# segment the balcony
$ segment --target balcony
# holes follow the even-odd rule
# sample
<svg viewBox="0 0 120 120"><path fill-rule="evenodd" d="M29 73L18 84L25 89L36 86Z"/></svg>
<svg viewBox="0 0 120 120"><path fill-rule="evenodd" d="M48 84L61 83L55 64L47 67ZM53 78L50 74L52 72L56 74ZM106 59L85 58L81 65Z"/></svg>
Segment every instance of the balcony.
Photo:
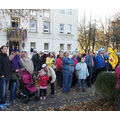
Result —
<svg viewBox="0 0 120 120"><path fill-rule="evenodd" d="M25 41L23 40L27 39L27 29L20 28L16 27L11 27L7 28L7 40L12 41Z"/></svg>

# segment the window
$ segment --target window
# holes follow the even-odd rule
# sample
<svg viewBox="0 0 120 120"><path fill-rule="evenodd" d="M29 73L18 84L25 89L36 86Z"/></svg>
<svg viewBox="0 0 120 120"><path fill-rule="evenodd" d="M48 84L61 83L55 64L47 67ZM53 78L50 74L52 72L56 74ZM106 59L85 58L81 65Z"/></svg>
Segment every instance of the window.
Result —
<svg viewBox="0 0 120 120"><path fill-rule="evenodd" d="M64 24L60 24L60 33L64 33Z"/></svg>
<svg viewBox="0 0 120 120"><path fill-rule="evenodd" d="M50 11L43 11L43 17L48 18L50 17Z"/></svg>
<svg viewBox="0 0 120 120"><path fill-rule="evenodd" d="M67 44L67 50L70 51L71 49L71 44Z"/></svg>
<svg viewBox="0 0 120 120"><path fill-rule="evenodd" d="M30 52L34 52L34 51L36 47L36 43L35 42L31 42L30 45Z"/></svg>
<svg viewBox="0 0 120 120"><path fill-rule="evenodd" d="M50 22L44 22L43 25L43 32L46 33L50 33Z"/></svg>
<svg viewBox="0 0 120 120"><path fill-rule="evenodd" d="M37 21L35 20L30 20L30 31L33 32L37 32Z"/></svg>
<svg viewBox="0 0 120 120"><path fill-rule="evenodd" d="M11 18L11 27L19 27L19 19L17 18Z"/></svg>
<svg viewBox="0 0 120 120"><path fill-rule="evenodd" d="M60 13L63 14L65 13L65 10L64 9L60 9Z"/></svg>
<svg viewBox="0 0 120 120"><path fill-rule="evenodd" d="M60 44L60 50L64 50L64 44Z"/></svg>
<svg viewBox="0 0 120 120"><path fill-rule="evenodd" d="M68 9L67 12L68 15L72 15L72 9Z"/></svg>
<svg viewBox="0 0 120 120"><path fill-rule="evenodd" d="M72 33L72 25L68 24L68 28L67 33L70 34Z"/></svg>
<svg viewBox="0 0 120 120"><path fill-rule="evenodd" d="M49 44L48 43L44 43L44 50L49 50Z"/></svg>
<svg viewBox="0 0 120 120"><path fill-rule="evenodd" d="M29 13L33 16L36 16L36 11L32 10L31 9L31 13Z"/></svg>

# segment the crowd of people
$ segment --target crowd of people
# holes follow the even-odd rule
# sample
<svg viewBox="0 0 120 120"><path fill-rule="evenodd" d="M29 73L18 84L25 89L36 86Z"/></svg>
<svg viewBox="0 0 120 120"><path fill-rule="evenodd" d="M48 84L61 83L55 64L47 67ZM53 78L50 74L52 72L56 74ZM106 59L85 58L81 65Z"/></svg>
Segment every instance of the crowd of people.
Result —
<svg viewBox="0 0 120 120"><path fill-rule="evenodd" d="M6 106L16 102L18 101L17 92L21 90L25 91L23 92L28 91L27 93L29 94L37 92L39 93L38 97L39 100L45 100L46 98L48 85L50 85L51 89L51 97L55 97L55 89L62 89L62 92L68 94L66 93L70 92L71 87L76 87L76 92L83 91L81 92L86 92L86 88L89 87L91 88L93 85L97 75L101 72L104 71L109 71L111 68L109 64L109 55L107 51L106 53L103 47L102 47L94 54L93 55L92 49L89 49L87 54L81 54L77 52L73 53L72 56L67 51L65 52L59 51L58 55L57 56L55 52L50 52L48 55L41 51L41 52L37 53L35 50L32 58L28 58L28 53L25 51L15 51L17 52L12 51L8 57L7 52L8 48L6 46L2 46L1 48L0 57L0 106L2 109L6 109ZM39 79L39 92L38 92L36 88L34 76ZM8 94L8 87L10 91L10 102L6 102L6 101ZM24 87L24 90L22 86L21 88L21 83Z"/></svg>

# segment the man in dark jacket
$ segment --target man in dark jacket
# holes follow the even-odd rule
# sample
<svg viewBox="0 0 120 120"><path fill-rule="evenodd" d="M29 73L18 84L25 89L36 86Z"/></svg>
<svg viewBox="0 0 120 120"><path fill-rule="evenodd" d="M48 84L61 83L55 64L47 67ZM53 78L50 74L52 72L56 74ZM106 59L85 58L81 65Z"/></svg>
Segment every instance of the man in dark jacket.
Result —
<svg viewBox="0 0 120 120"><path fill-rule="evenodd" d="M2 109L6 109L6 106L9 105L10 105L10 103L6 103L7 96L8 90L9 78L10 70L9 57L7 55L7 47L6 46L2 46L1 48L0 59L0 95L1 93L0 97L1 101L0 99L0 106Z"/></svg>
<svg viewBox="0 0 120 120"><path fill-rule="evenodd" d="M33 57L32 55L32 59L34 66L34 72L37 73L38 73L38 71L42 69L42 65L44 62L44 58L42 54L41 56L41 51L39 55L37 52L36 53L35 51Z"/></svg>
<svg viewBox="0 0 120 120"><path fill-rule="evenodd" d="M93 76L92 78L94 64L93 58L93 54L91 49L90 48L86 57L86 60L85 61L88 67L89 75L89 77L87 79L87 86L90 87L92 86L93 80Z"/></svg>

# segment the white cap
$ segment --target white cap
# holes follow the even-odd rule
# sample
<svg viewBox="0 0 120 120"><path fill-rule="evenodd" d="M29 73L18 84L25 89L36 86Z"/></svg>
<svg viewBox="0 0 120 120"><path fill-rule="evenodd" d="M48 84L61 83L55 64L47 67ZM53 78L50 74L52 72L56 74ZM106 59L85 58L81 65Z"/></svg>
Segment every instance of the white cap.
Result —
<svg viewBox="0 0 120 120"><path fill-rule="evenodd" d="M45 64L43 64L42 67L43 68L47 67L47 65Z"/></svg>

